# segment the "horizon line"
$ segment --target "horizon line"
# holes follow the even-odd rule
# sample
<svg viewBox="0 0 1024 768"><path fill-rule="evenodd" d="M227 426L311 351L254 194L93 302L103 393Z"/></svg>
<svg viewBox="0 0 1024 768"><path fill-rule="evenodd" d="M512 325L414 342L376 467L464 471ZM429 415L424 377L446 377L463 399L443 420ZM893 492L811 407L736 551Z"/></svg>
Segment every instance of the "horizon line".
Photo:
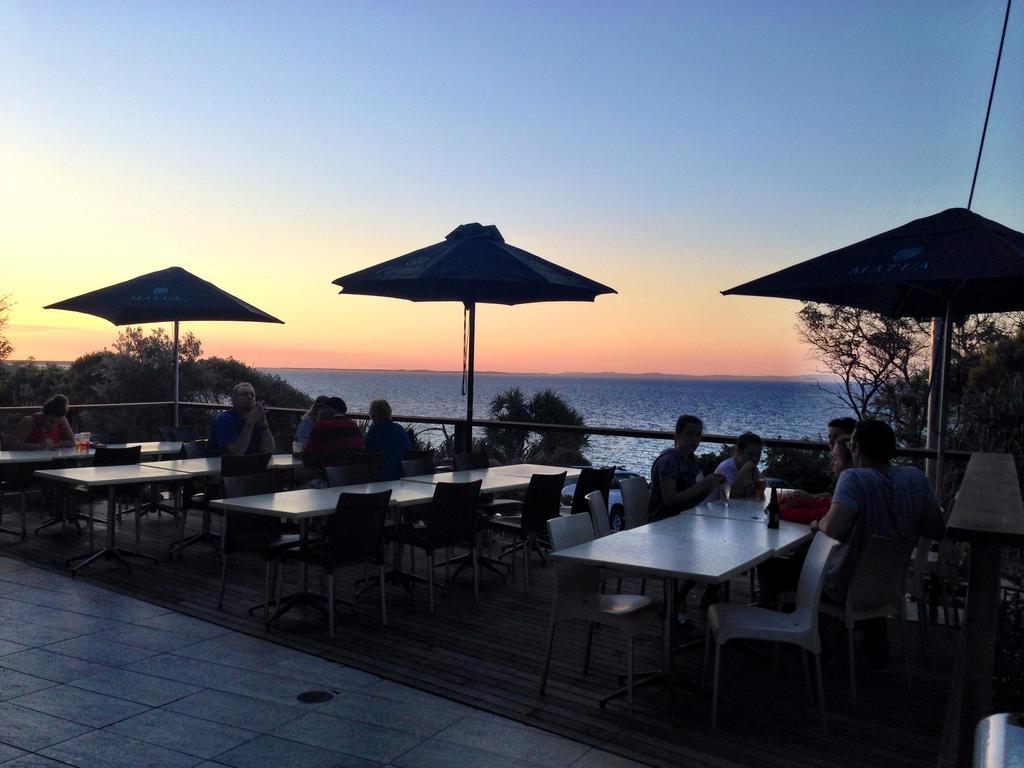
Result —
<svg viewBox="0 0 1024 768"><path fill-rule="evenodd" d="M828 373L814 373L785 375L775 374L705 374L667 373L654 371L644 372L592 371L565 371L559 372L537 371L528 371L476 370L473 375L484 374L514 376L548 376L666 378L737 379L816 380L830 377ZM416 373L461 374L462 370L454 370L419 368L339 368L319 366L306 366L254 365L246 364L258 370L322 371L379 373ZM8 359L0 362L6 364L69 365L75 361L65 360Z"/></svg>

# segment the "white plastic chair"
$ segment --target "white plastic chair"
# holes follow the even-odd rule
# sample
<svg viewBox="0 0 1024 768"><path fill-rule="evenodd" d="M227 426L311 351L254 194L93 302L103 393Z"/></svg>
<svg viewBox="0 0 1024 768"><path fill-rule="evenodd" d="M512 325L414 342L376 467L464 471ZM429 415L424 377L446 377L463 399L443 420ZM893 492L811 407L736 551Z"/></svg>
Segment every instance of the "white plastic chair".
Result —
<svg viewBox="0 0 1024 768"><path fill-rule="evenodd" d="M855 622L875 618L882 618L895 615L899 617L908 690L910 686L910 671L906 638L905 599L905 583L909 557L907 542L899 539L871 535L855 566L848 589L845 604L839 605L823 601L820 606L820 610L843 621L848 637L848 649L852 702L856 705L856 681L853 630Z"/></svg>
<svg viewBox="0 0 1024 768"><path fill-rule="evenodd" d="M599 568L556 562L549 635L544 666L540 683L539 695L543 697L549 671L556 624L561 621L580 619L617 628L626 635L627 643L626 673L627 677L627 701L631 711L633 706L633 639L640 626L647 622L657 621L659 617L650 598L638 595L604 594L600 593L601 573ZM547 525L553 552L594 540L594 531L588 515L576 514L548 520ZM588 640L587 657L590 649Z"/></svg>
<svg viewBox="0 0 1024 768"><path fill-rule="evenodd" d="M603 496L599 489L586 495L585 499L587 503L590 517L594 533L596 538L602 538L612 533L609 520L608 509Z"/></svg>
<svg viewBox="0 0 1024 768"><path fill-rule="evenodd" d="M824 580L825 566L832 550L839 543L819 532L814 537L800 574L796 595L796 607L793 613L783 613L755 606L726 603L713 604L708 608L708 627L704 666L705 675L713 643L715 652L711 715L711 726L716 727L721 649L728 640L739 638L791 643L814 655L822 731L827 733L824 694L820 660L821 644L818 628L818 611ZM807 676L806 656L802 654L806 680Z"/></svg>
<svg viewBox="0 0 1024 768"><path fill-rule="evenodd" d="M619 483L624 510L624 531L642 526L648 522L648 511L650 496L650 490L646 481L640 477L630 477L621 479Z"/></svg>

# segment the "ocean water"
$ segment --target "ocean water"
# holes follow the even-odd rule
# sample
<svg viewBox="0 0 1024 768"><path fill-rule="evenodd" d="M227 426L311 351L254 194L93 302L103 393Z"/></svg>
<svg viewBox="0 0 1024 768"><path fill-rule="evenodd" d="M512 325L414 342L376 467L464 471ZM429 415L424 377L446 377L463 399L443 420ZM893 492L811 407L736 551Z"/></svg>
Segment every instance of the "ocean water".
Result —
<svg viewBox="0 0 1024 768"><path fill-rule="evenodd" d="M848 414L837 398L835 384L802 380L556 375L478 373L475 378L474 416L488 418L491 398L510 387L520 387L527 396L544 389L553 389L581 414L588 425L617 428L671 430L679 413L693 413L703 418L706 432L733 435L749 430L766 437L817 439L824 435L828 420ZM328 394L344 397L351 411L365 413L371 398L386 397L396 414L455 418L465 415L466 399L460 394L462 374L441 372L357 371L310 369L263 369L280 376L308 395ZM611 464L646 473L656 455L668 445L667 441L592 436L586 454L594 464ZM422 437L433 443L441 442L441 433L427 431Z"/></svg>

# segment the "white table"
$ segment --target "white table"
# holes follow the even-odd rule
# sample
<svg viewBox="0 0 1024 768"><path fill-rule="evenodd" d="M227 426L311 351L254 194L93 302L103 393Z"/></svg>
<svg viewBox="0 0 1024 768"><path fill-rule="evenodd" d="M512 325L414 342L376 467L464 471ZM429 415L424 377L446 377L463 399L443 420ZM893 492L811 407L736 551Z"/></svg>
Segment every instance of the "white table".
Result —
<svg viewBox="0 0 1024 768"><path fill-rule="evenodd" d="M210 505L220 509L274 516L284 519L303 520L333 514L341 493L374 493L391 490L391 506L402 507L431 502L434 492L433 487L427 484L405 480L383 481L318 489L305 489L215 500Z"/></svg>
<svg viewBox="0 0 1024 768"><path fill-rule="evenodd" d="M77 467L61 469L44 469L35 471L35 476L48 480L87 488L108 487L108 501L106 545L100 549L68 559L68 565L77 560L83 561L70 568L73 574L98 558L114 559L131 570L130 564L124 559L124 555L144 557L157 561L152 556L117 547L115 540L116 512L115 507L115 486L133 485L163 482L183 482L188 479L184 473L141 465L122 465L101 467Z"/></svg>
<svg viewBox="0 0 1024 768"><path fill-rule="evenodd" d="M183 473L191 480L203 477L218 476L221 471L221 457L201 457L189 459L179 459L151 462L145 462L145 466L171 470ZM181 552L188 546L202 541L216 542L218 538L210 533L210 518L208 509L203 509L203 519L200 533L185 538L185 530L188 505L180 500L176 507L180 510L179 539L169 546L169 556L173 557L175 551ZM290 471L302 465L302 460L289 454L272 454L267 469L281 471Z"/></svg>
<svg viewBox="0 0 1024 768"><path fill-rule="evenodd" d="M747 570L781 552L787 551L810 539L813 535L808 526L786 523L773 530L754 522L697 514L681 514L651 524L613 534L550 554L552 561L609 569L642 576L663 578L667 610L663 634L663 673L670 675L672 666L672 633L676 580L687 580L720 583Z"/></svg>
<svg viewBox="0 0 1024 768"><path fill-rule="evenodd" d="M184 473L193 478L218 475L221 470L221 457L202 457L187 459L176 459L160 461L146 461L143 465L159 468L172 470ZM267 469L272 470L291 470L303 465L302 460L289 454L272 454Z"/></svg>
<svg viewBox="0 0 1024 768"><path fill-rule="evenodd" d="M553 466L526 463L491 467L490 472L497 474L504 474L528 478L535 474L548 475L566 473L566 483L575 482L581 473L581 468Z"/></svg>
<svg viewBox="0 0 1024 768"><path fill-rule="evenodd" d="M563 471L567 472L567 482L579 476L579 470L575 469L537 465L507 465L507 466L420 475L404 478L409 481L434 484L441 483L461 483L481 481L481 493L496 493L527 489L532 474L557 474ZM537 472L532 471L535 466L543 471Z"/></svg>
<svg viewBox="0 0 1024 768"><path fill-rule="evenodd" d="M309 519L333 514L342 493L369 494L391 490L390 505L396 509L430 502L434 495L434 486L423 482L413 482L406 480L382 481L318 489L305 489L215 500L210 505L225 510L272 516L299 521L302 541L307 536ZM304 604L322 605L324 597L304 591L285 599L269 621L268 625L293 607ZM226 537L227 521L225 516L221 537ZM399 582L402 574L396 571Z"/></svg>
<svg viewBox="0 0 1024 768"><path fill-rule="evenodd" d="M86 451L79 451L73 447L68 448L23 450L0 450L0 464L44 463L48 463L60 460L83 460L92 458L95 454L95 448L91 447ZM118 448L141 446L141 455L146 457L180 453L182 442L134 442L123 444L105 444L105 447Z"/></svg>

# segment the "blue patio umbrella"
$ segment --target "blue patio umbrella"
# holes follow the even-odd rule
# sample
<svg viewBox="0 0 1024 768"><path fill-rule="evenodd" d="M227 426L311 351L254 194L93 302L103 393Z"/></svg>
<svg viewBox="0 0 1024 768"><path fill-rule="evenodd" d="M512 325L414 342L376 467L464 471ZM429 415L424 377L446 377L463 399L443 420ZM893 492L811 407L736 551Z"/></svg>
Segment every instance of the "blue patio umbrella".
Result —
<svg viewBox="0 0 1024 768"><path fill-rule="evenodd" d="M941 473L946 382L950 350L952 320L970 314L1024 310L1024 234L963 208L950 208L722 292L726 295L771 296L861 308L893 317L944 318L941 352L937 366L933 358L932 383L938 378L938 405L929 420L929 446L938 451L937 478Z"/></svg>
<svg viewBox="0 0 1024 768"><path fill-rule="evenodd" d="M472 223L459 226L440 242L336 279L332 282L342 288L342 293L400 298L412 301L458 301L463 303L468 317L468 332L466 369L467 424L472 424L476 304L483 303L513 305L525 303L563 301L594 301L597 295L617 292L613 289L507 243L496 226Z"/></svg>
<svg viewBox="0 0 1024 768"><path fill-rule="evenodd" d="M102 317L116 326L150 323L173 322L174 336L174 424L179 427L179 322L184 321L230 321L284 323L278 319L179 267L173 267L140 276L49 305L44 309L58 309L80 312Z"/></svg>

